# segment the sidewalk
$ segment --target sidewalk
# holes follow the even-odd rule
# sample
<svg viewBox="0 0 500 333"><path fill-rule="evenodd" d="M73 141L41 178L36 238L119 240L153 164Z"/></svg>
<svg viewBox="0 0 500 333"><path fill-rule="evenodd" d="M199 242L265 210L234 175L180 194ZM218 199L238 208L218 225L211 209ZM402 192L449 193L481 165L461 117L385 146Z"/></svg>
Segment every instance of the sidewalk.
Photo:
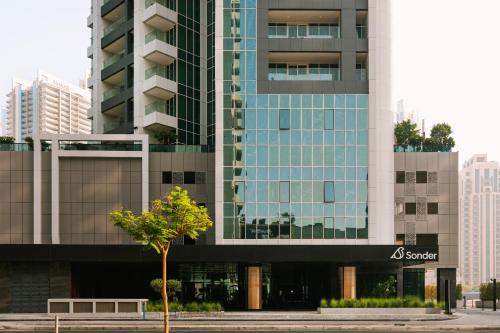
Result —
<svg viewBox="0 0 500 333"><path fill-rule="evenodd" d="M412 331L453 331L500 330L500 313L479 313L475 311L460 311L450 317L445 315L405 316L355 316L343 316L319 315L313 312L232 312L211 316L197 314L178 316L172 316L171 327L173 331L194 331L227 332L232 331L261 332L279 331L310 332L343 330L352 331L369 331L389 332ZM142 320L122 318L114 318L60 319L61 330L68 331L160 331L164 325L160 319L161 314L152 314L148 313L147 320ZM52 331L54 326L54 316L45 314L22 315L18 314L0 314L0 331Z"/></svg>

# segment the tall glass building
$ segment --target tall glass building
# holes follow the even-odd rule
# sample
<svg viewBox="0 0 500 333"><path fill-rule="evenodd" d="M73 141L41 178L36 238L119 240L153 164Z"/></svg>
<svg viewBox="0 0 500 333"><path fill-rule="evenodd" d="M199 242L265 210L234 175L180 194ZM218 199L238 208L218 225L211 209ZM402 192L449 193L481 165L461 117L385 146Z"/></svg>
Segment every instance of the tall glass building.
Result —
<svg viewBox="0 0 500 333"><path fill-rule="evenodd" d="M123 207L138 213L178 185L188 190L197 203L207 206L215 225L197 240L177 239L169 254L169 278L182 280L181 301L218 301L227 309L315 309L322 298L372 297L378 284L394 281L393 296L424 295L424 263L447 269L437 272L441 291L446 279L453 281L456 264L451 253L456 247L451 211L454 203L449 182L456 157L432 156L417 159L411 152L394 157L392 114L390 110L390 0L93 0L87 26L92 27L92 44L87 51L92 60L92 136L35 136L33 147L8 146L22 151L0 151L0 182L9 184L0 195L0 277L7 292L0 293L0 311L46 312L47 298L159 298L149 287L149 281L160 274L159 258L139 245L111 223L108 212ZM420 179L424 173L430 184L407 186L394 181ZM159 143L157 132L170 139ZM399 216L395 224L395 205Z"/></svg>

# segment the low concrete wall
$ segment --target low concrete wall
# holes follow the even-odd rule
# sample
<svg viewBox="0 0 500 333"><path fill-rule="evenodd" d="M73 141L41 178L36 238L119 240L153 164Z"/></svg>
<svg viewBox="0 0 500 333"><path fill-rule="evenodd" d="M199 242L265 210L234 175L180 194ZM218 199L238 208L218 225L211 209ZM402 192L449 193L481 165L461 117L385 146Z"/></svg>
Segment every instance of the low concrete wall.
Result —
<svg viewBox="0 0 500 333"><path fill-rule="evenodd" d="M67 314L111 314L109 313L118 314L143 314L143 307L148 300L146 299L48 299L48 313Z"/></svg>
<svg viewBox="0 0 500 333"><path fill-rule="evenodd" d="M318 313L321 314L349 315L411 315L434 314L440 314L442 309L434 308L318 308Z"/></svg>
<svg viewBox="0 0 500 333"><path fill-rule="evenodd" d="M484 308L488 308L489 309L493 308L493 301L489 300L491 301L486 300L488 301L484 301ZM474 307L479 308L483 308L483 301L477 300L479 301L474 301ZM500 303L497 299L497 309L500 309Z"/></svg>

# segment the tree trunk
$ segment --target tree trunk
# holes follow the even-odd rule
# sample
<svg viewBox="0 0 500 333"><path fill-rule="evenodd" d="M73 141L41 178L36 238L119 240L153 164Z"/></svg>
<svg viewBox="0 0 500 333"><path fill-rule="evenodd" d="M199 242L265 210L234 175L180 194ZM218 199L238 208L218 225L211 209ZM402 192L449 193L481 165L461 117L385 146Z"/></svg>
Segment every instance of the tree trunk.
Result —
<svg viewBox="0 0 500 333"><path fill-rule="evenodd" d="M168 320L169 315L168 310L168 298L166 285L167 277L167 257L169 246L168 244L167 247L162 249L161 251L162 257L162 278L163 282L162 289L162 294L164 309L164 333L168 333L169 331Z"/></svg>

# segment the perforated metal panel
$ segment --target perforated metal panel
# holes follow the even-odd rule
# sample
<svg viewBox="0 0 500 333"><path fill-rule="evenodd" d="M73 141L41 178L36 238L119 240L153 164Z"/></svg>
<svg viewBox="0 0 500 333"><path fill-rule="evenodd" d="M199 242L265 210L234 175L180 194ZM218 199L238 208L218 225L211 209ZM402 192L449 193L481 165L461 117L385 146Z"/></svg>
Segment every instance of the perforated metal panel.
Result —
<svg viewBox="0 0 500 333"><path fill-rule="evenodd" d="M409 195L415 194L416 172L406 172L406 177L405 190L405 194L411 194Z"/></svg>
<svg viewBox="0 0 500 333"><path fill-rule="evenodd" d="M429 172L428 175L427 194L434 195L438 195L438 173L436 172Z"/></svg>
<svg viewBox="0 0 500 333"><path fill-rule="evenodd" d="M426 220L427 218L427 198L425 197L417 197L416 200L416 220Z"/></svg>
<svg viewBox="0 0 500 333"><path fill-rule="evenodd" d="M11 311L15 313L40 313L47 312L47 300L49 297L49 279L48 264L34 263L27 264L21 263L12 265L12 300Z"/></svg>
<svg viewBox="0 0 500 333"><path fill-rule="evenodd" d="M416 245L416 231L415 233L416 226L415 222L406 222L405 225L405 245Z"/></svg>

